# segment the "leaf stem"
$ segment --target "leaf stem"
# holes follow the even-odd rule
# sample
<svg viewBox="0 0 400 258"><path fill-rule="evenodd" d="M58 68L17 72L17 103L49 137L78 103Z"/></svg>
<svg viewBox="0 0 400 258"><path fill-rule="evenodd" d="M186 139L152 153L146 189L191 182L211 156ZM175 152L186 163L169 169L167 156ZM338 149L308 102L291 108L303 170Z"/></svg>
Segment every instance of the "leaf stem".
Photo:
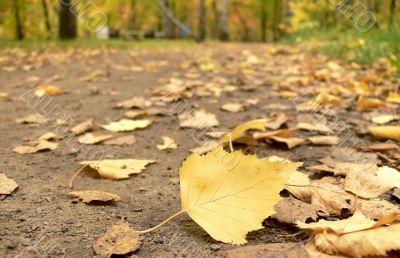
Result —
<svg viewBox="0 0 400 258"><path fill-rule="evenodd" d="M183 213L187 212L185 211L187 210L181 210L159 224L149 229L141 231L136 231L136 233L141 234L143 234L151 232L155 230L156 230L170 221Z"/></svg>
<svg viewBox="0 0 400 258"><path fill-rule="evenodd" d="M68 183L69 188L73 189L71 188L73 188L73 183L75 179L83 170L89 166L90 165L86 165L82 167L73 174L69 181L69 185Z"/></svg>

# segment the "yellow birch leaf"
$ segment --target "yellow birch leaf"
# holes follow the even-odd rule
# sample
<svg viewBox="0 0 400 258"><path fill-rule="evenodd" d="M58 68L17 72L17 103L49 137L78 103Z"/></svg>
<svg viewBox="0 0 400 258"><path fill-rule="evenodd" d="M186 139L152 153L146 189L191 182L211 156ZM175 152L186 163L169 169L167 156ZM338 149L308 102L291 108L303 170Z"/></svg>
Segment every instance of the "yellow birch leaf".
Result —
<svg viewBox="0 0 400 258"><path fill-rule="evenodd" d="M126 132L133 131L137 129L143 129L149 126L152 122L151 120L135 120L121 119L121 120L117 122L113 122L107 125L103 125L102 127L107 130L113 132Z"/></svg>
<svg viewBox="0 0 400 258"><path fill-rule="evenodd" d="M226 142L233 141L237 139L248 130L258 130L265 131L266 124L267 120L265 119L257 119L259 120L255 120L247 122L236 127L229 133L222 138L222 142Z"/></svg>
<svg viewBox="0 0 400 258"><path fill-rule="evenodd" d="M374 127L369 127L370 130L375 137L379 138L388 139L392 139L398 141L400 141L400 126L378 126Z"/></svg>

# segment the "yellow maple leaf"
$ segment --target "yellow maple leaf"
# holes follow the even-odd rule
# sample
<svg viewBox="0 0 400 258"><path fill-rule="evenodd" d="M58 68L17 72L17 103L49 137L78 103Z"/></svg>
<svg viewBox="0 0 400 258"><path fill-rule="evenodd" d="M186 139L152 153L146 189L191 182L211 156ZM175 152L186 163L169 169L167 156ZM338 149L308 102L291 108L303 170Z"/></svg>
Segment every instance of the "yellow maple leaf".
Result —
<svg viewBox="0 0 400 258"><path fill-rule="evenodd" d="M171 219L182 213L186 213L215 239L226 243L239 244L247 243L246 236L248 232L262 228L262 221L275 212L274 207L281 199L279 193L283 188L288 177L297 170L301 163L265 160L259 159L255 156L248 156L239 151L228 153L220 147L203 156L196 154L189 156L180 169L181 200L182 210L154 228L139 233L146 233L152 231L164 224Z"/></svg>

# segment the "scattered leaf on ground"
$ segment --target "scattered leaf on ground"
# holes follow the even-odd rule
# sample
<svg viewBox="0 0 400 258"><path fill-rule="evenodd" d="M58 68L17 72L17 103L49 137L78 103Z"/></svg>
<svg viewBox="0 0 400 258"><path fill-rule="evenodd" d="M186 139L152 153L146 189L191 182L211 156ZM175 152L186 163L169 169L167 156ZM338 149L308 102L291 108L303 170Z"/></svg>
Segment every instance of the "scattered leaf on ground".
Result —
<svg viewBox="0 0 400 258"><path fill-rule="evenodd" d="M340 138L336 136L312 136L314 137L309 137L308 140L312 142L315 145L335 145L339 144L340 140Z"/></svg>
<svg viewBox="0 0 400 258"><path fill-rule="evenodd" d="M136 139L134 135L129 135L127 136L122 136L105 141L103 144L108 145L115 145L119 146L126 145L131 145L135 143L136 143Z"/></svg>
<svg viewBox="0 0 400 258"><path fill-rule="evenodd" d="M291 196L288 198L283 198L279 203L275 205L275 209L276 213L272 217L283 223L294 224L298 221L305 222L317 221L318 216L317 212L319 208L305 202L299 201Z"/></svg>
<svg viewBox="0 0 400 258"><path fill-rule="evenodd" d="M49 85L40 85L36 88L35 93L35 94L37 97L50 96L55 96L59 95L63 93L63 91L60 87Z"/></svg>
<svg viewBox="0 0 400 258"><path fill-rule="evenodd" d="M400 207L396 205L389 202L385 200L358 200L359 204L359 211L365 216L369 219L374 220L379 220L387 216L392 213L400 211Z"/></svg>
<svg viewBox="0 0 400 258"><path fill-rule="evenodd" d="M140 247L141 243L140 238L138 234L134 229L130 227L128 223L119 223L121 224L116 224L109 228L105 235L97 239L93 246L94 251L98 255L106 257L110 257L113 255L125 255L136 250Z"/></svg>
<svg viewBox="0 0 400 258"><path fill-rule="evenodd" d="M185 128L194 128L201 129L214 127L219 126L219 123L215 115L204 110L199 110L192 113L184 113L180 115L179 116L180 123L180 127Z"/></svg>
<svg viewBox="0 0 400 258"><path fill-rule="evenodd" d="M113 136L112 135L108 135L98 132L89 132L79 137L78 140L79 143L84 144L91 145L100 143L113 138Z"/></svg>
<svg viewBox="0 0 400 258"><path fill-rule="evenodd" d="M78 135L88 131L91 130L94 125L94 121L93 119L89 119L75 126L69 130L71 132L75 134L76 135Z"/></svg>
<svg viewBox="0 0 400 258"><path fill-rule="evenodd" d="M117 108L129 109L134 108L138 108L143 109L147 107L151 106L151 102L142 97L132 97L134 98L117 103Z"/></svg>
<svg viewBox="0 0 400 258"><path fill-rule="evenodd" d="M388 139L392 139L398 141L400 141L400 126L378 126L374 127L369 127L370 130L375 137L379 138Z"/></svg>
<svg viewBox="0 0 400 258"><path fill-rule="evenodd" d="M302 138L294 137L288 138L284 138L275 136L271 136L270 139L274 140L273 141L286 144L289 149L295 148L296 147L302 144L305 140Z"/></svg>
<svg viewBox="0 0 400 258"><path fill-rule="evenodd" d="M12 179L7 177L4 173L0 173L0 195L10 195L13 191L19 187L19 185Z"/></svg>
<svg viewBox="0 0 400 258"><path fill-rule="evenodd" d="M56 141L58 138L56 134L51 132L47 132L49 133L46 133L39 137L38 140L52 141Z"/></svg>
<svg viewBox="0 0 400 258"><path fill-rule="evenodd" d="M263 244L251 246L247 246L225 251L219 251L216 255L222 258L247 258L251 257L256 258L285 258L289 257L304 258L310 258L304 246L300 243L273 243L271 244Z"/></svg>
<svg viewBox="0 0 400 258"><path fill-rule="evenodd" d="M237 126L229 133L222 138L222 142L225 142L234 141L240 137L246 132L250 130L258 130L265 131L265 124L267 120L265 119L257 119L259 120L255 120L244 123Z"/></svg>
<svg viewBox="0 0 400 258"><path fill-rule="evenodd" d="M95 202L104 202L119 201L121 198L117 195L112 193L101 191L76 191L74 192L70 192L69 195L75 197L77 197L82 200L82 202L86 203Z"/></svg>
<svg viewBox="0 0 400 258"><path fill-rule="evenodd" d="M39 114L32 114L22 118L16 119L16 122L22 124L43 124L47 122L46 118Z"/></svg>
<svg viewBox="0 0 400 258"><path fill-rule="evenodd" d="M244 106L242 104L238 103L228 103L224 105L221 108L221 110L233 113L236 113L244 110Z"/></svg>
<svg viewBox="0 0 400 258"><path fill-rule="evenodd" d="M162 137L163 141L163 144L161 145L157 145L157 148L160 150L166 150L175 149L177 148L177 144L175 143L174 139L171 138L166 136L164 136Z"/></svg>
<svg viewBox="0 0 400 258"><path fill-rule="evenodd" d="M276 130L280 128L288 121L289 121L289 117L287 116L283 113L280 113L275 116L275 117L267 119L266 124L265 122L265 127L272 130Z"/></svg>
<svg viewBox="0 0 400 258"><path fill-rule="evenodd" d="M105 129L112 132L126 132L133 131L137 129L143 129L148 127L152 122L151 120L134 120L122 119L117 122L111 122L110 124L101 126Z"/></svg>
<svg viewBox="0 0 400 258"><path fill-rule="evenodd" d="M323 124L313 124L302 122L300 124L299 122L296 126L297 129L309 131L315 131L327 133L330 132L330 128L327 126Z"/></svg>
<svg viewBox="0 0 400 258"><path fill-rule="evenodd" d="M28 141L27 145L23 145L15 147L13 150L13 151L18 153L21 154L29 154L36 153L42 151L49 151L54 150L58 147L58 143L55 143L44 140L37 140L29 142Z"/></svg>
<svg viewBox="0 0 400 258"><path fill-rule="evenodd" d="M385 166L381 167L380 166L377 172L377 178L381 181L386 183L384 184L391 185L389 186L400 188L400 172L397 170L393 168Z"/></svg>
<svg viewBox="0 0 400 258"><path fill-rule="evenodd" d="M370 199L377 198L381 196L388 191L394 187L390 184L387 184L385 181L381 180L376 176L362 171L352 171L347 174L344 183L344 189L355 194L356 195L366 199Z"/></svg>
<svg viewBox="0 0 400 258"><path fill-rule="evenodd" d="M144 118L149 114L145 111L140 111L136 110L134 111L130 111L124 112L124 117L128 118L129 119L133 119Z"/></svg>

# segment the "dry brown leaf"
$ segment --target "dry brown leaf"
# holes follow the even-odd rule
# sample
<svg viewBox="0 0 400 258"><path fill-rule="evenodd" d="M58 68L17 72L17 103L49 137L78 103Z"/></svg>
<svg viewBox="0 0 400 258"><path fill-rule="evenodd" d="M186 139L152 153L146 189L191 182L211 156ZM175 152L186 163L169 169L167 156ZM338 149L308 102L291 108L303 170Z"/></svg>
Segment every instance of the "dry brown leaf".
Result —
<svg viewBox="0 0 400 258"><path fill-rule="evenodd" d="M225 251L221 251L215 254L219 257L224 258L285 258L289 257L304 258L310 258L306 251L304 246L300 243L274 243L272 244L263 244L252 246L247 246Z"/></svg>
<svg viewBox="0 0 400 258"><path fill-rule="evenodd" d="M262 228L262 221L273 213L273 207L281 198L279 194L290 174L294 173L301 164L288 162L261 160L254 156L247 156L238 151L229 153L224 151L221 146L206 155L200 156L196 154L189 156L180 169L180 177L182 209L178 214L185 212L215 239L227 243L239 244L246 243L246 233Z"/></svg>
<svg viewBox="0 0 400 258"><path fill-rule="evenodd" d="M278 129L288 121L289 121L289 117L287 116L283 113L280 113L275 116L277 117L267 119L265 126L267 129L276 130Z"/></svg>
<svg viewBox="0 0 400 258"><path fill-rule="evenodd" d="M242 104L238 103L230 103L223 105L221 108L221 110L233 113L236 113L244 110L244 106Z"/></svg>
<svg viewBox="0 0 400 258"><path fill-rule="evenodd" d="M384 105L384 102L378 99L374 98L360 98L357 102L357 109L362 111L370 109L378 108Z"/></svg>
<svg viewBox="0 0 400 258"><path fill-rule="evenodd" d="M399 115L387 114L388 115L383 115L375 116L371 118L371 121L376 124L386 124L396 120L399 120L400 118L400 116Z"/></svg>
<svg viewBox="0 0 400 258"><path fill-rule="evenodd" d="M155 160L146 160L126 159L121 160L106 160L90 161L86 161L79 163L82 165L87 165L94 169L99 173L101 177L112 179L123 179L128 178L132 174L137 174L141 172L145 169L147 165L155 163Z"/></svg>
<svg viewBox="0 0 400 258"><path fill-rule="evenodd" d="M163 141L163 144L161 145L157 145L157 148L160 150L168 150L175 149L177 148L177 144L175 143L174 139L171 138L166 136L164 136L162 137Z"/></svg>
<svg viewBox="0 0 400 258"><path fill-rule="evenodd" d="M306 202L310 200L312 193L310 185L310 180L307 174L302 173L295 171L297 172L291 174L288 179L285 183L286 187L284 188L286 189L298 199L299 199Z"/></svg>
<svg viewBox="0 0 400 258"><path fill-rule="evenodd" d="M106 141L102 144L109 145L115 145L119 146L126 145L131 145L135 143L136 143L136 139L134 135L130 135L126 136L123 136L115 138Z"/></svg>
<svg viewBox="0 0 400 258"><path fill-rule="evenodd" d="M46 133L39 137L38 140L52 141L56 141L58 138L56 134L51 132L47 132L49 133Z"/></svg>
<svg viewBox="0 0 400 258"><path fill-rule="evenodd" d="M110 257L113 255L125 255L134 251L138 249L141 245L141 241L138 233L126 223L121 223L112 226L105 234L105 235L97 239L93 246L94 251L98 255L106 257Z"/></svg>
<svg viewBox="0 0 400 258"><path fill-rule="evenodd" d="M257 140L264 139L266 140L271 139L272 136L275 136L283 138L290 138L293 132L293 130L291 129L284 129L282 130L271 131L265 132L256 132L253 134L253 138Z"/></svg>
<svg viewBox="0 0 400 258"><path fill-rule="evenodd" d="M274 207L276 212L272 217L283 223L294 224L298 221L305 222L317 221L318 217L317 212L319 208L305 202L299 201L291 196L288 198L284 198Z"/></svg>
<svg viewBox="0 0 400 258"><path fill-rule="evenodd" d="M344 183L344 190L351 192L356 195L366 199L370 199L377 198L381 196L388 191L393 188L393 186L380 179L376 176L366 172L362 171L352 171L347 174Z"/></svg>
<svg viewBox="0 0 400 258"><path fill-rule="evenodd" d="M70 129L68 130L71 132L75 134L76 135L78 135L88 131L91 130L94 125L94 121L93 119L89 119L81 123Z"/></svg>
<svg viewBox="0 0 400 258"><path fill-rule="evenodd" d="M296 98L300 95L296 92L290 91L280 91L279 93L280 97L287 99L291 99Z"/></svg>
<svg viewBox="0 0 400 258"><path fill-rule="evenodd" d="M270 139L274 140L276 142L282 143L286 144L289 149L291 149L300 145L305 141L303 138L293 137L289 138L285 138L274 136L270 137Z"/></svg>
<svg viewBox="0 0 400 258"><path fill-rule="evenodd" d="M392 139L398 141L400 141L400 126L378 126L374 127L369 127L370 130L375 137L379 138L388 139Z"/></svg>
<svg viewBox="0 0 400 258"><path fill-rule="evenodd" d="M340 138L336 136L314 136L312 137L306 138L313 143L311 144L318 145L335 145L339 144L340 140Z"/></svg>
<svg viewBox="0 0 400 258"><path fill-rule="evenodd" d="M314 233L313 242L317 249L322 252L332 255L337 254L344 254L353 257L378 256L385 256L389 250L400 250L400 241L398 241L398 237L400 234L400 223L387 218L392 216L390 215L382 219L382 222L375 222L366 218L365 216L358 212L351 217L345 220L333 221L326 221L322 220L318 222L307 224L298 222L298 226L303 229L311 229ZM391 223L382 223L386 220ZM382 226L382 224L390 224L387 226Z"/></svg>
<svg viewBox="0 0 400 258"><path fill-rule="evenodd" d="M385 182L385 184L390 185L390 186L400 188L400 172L393 168L385 166L381 167L380 166L377 172L377 178L381 181Z"/></svg>
<svg viewBox="0 0 400 258"><path fill-rule="evenodd" d="M101 191L76 191L74 192L70 192L69 195L75 197L77 197L82 200L82 202L86 203L97 202L104 202L119 201L121 198L117 195L112 193Z"/></svg>
<svg viewBox="0 0 400 258"><path fill-rule="evenodd" d="M5 98L10 96L10 94L6 92L0 92L0 98Z"/></svg>
<svg viewBox="0 0 400 258"><path fill-rule="evenodd" d="M117 122L111 122L110 124L101 126L105 129L112 132L128 132L133 131L137 129L143 129L148 127L152 122L151 120L134 120L122 119Z"/></svg>
<svg viewBox="0 0 400 258"><path fill-rule="evenodd" d="M219 139L225 135L226 135L226 132L224 131L213 131L211 132L207 132L206 135L210 137L215 139Z"/></svg>
<svg viewBox="0 0 400 258"><path fill-rule="evenodd" d="M20 186L12 179L7 177L4 173L0 173L0 195L9 195L15 190Z"/></svg>
<svg viewBox="0 0 400 258"><path fill-rule="evenodd" d="M362 150L371 151L380 151L395 150L400 149L400 148L397 144L391 143L377 143L373 144L370 144L364 147L361 147Z"/></svg>
<svg viewBox="0 0 400 258"><path fill-rule="evenodd" d="M60 87L49 85L40 85L36 88L35 93L35 94L37 97L50 96L55 96L59 95L63 93L63 91Z"/></svg>
<svg viewBox="0 0 400 258"><path fill-rule="evenodd" d="M180 115L179 116L180 123L180 127L185 128L194 128L201 129L215 127L219 126L219 123L215 115L204 110L199 110L192 113L184 113Z"/></svg>
<svg viewBox="0 0 400 258"><path fill-rule="evenodd" d="M331 131L329 127L323 124L313 124L302 122L300 124L299 122L296 126L297 129L309 131L316 131L325 133L329 133Z"/></svg>
<svg viewBox="0 0 400 258"><path fill-rule="evenodd" d="M324 170L323 167L319 167L323 171L329 172L333 172L335 176L344 176L351 172L355 171L353 172L363 171L370 174L374 175L377 173L378 169L376 163L371 163L375 161L373 160L365 160L368 162L372 162L370 163L361 163L360 159L358 158L361 157L354 154L353 153L353 157L357 157L357 159L351 162L342 161L334 159L330 156L328 156L318 161L329 167L329 169ZM359 162L360 163L355 163L355 162Z"/></svg>
<svg viewBox="0 0 400 258"><path fill-rule="evenodd" d="M100 143L113 138L113 136L112 135L108 135L98 132L89 132L79 137L78 140L79 143L84 144L91 145Z"/></svg>
<svg viewBox="0 0 400 258"><path fill-rule="evenodd" d="M104 70L97 70L93 72L86 76L79 77L79 81L82 82L88 82L92 81L96 78L101 77L108 77L110 75L108 71Z"/></svg>
<svg viewBox="0 0 400 258"><path fill-rule="evenodd" d="M130 111L124 112L124 117L128 118L129 119L133 119L144 118L149 114L145 111L141 111L135 110L137 111Z"/></svg>
<svg viewBox="0 0 400 258"><path fill-rule="evenodd" d="M127 109L136 108L145 109L143 108L149 107L151 106L151 102L142 97L132 97L134 98L117 103L116 107L119 108Z"/></svg>
<svg viewBox="0 0 400 258"><path fill-rule="evenodd" d="M202 145L198 147L194 148L189 151L193 152L191 153L204 154L211 151L212 150L218 147L221 144L217 141L212 140L208 141L207 141Z"/></svg>
<svg viewBox="0 0 400 258"><path fill-rule="evenodd" d="M374 220L379 220L395 212L399 212L400 210L399 206L393 204L385 200L358 200L359 206L358 210L365 216L369 219Z"/></svg>
<svg viewBox="0 0 400 258"><path fill-rule="evenodd" d="M47 122L46 118L39 114L32 114L22 118L16 119L16 122L22 124L43 124Z"/></svg>
<svg viewBox="0 0 400 258"><path fill-rule="evenodd" d="M311 199L311 203L320 209L329 213L333 215L341 215L343 211L350 212L354 211L355 197L352 195L346 192L343 188L342 182L333 177L325 177L321 180L316 180L312 181L311 191L312 195Z"/></svg>
<svg viewBox="0 0 400 258"><path fill-rule="evenodd" d="M315 103L317 103L323 105L327 105L331 106L340 107L341 105L341 101L340 97L336 96L326 93L321 93L317 95L315 99Z"/></svg>
<svg viewBox="0 0 400 258"><path fill-rule="evenodd" d="M58 143L55 143L44 140L35 140L37 141L32 141L27 143L27 145L23 145L15 147L13 150L13 151L18 153L21 154L29 154L36 153L42 151L50 151L54 150L58 147Z"/></svg>

